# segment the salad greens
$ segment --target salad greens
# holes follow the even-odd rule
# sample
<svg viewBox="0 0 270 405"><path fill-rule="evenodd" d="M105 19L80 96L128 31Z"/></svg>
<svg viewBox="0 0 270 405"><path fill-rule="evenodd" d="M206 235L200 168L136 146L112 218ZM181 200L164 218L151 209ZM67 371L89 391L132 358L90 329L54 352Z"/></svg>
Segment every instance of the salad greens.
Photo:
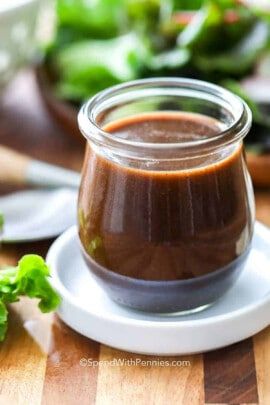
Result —
<svg viewBox="0 0 270 405"><path fill-rule="evenodd" d="M16 267L8 267L0 271L0 341L4 340L6 334L8 322L8 317L7 304L18 301L20 296L27 296L31 298L38 298L39 302L38 306L42 312L49 312L56 309L60 302L60 297L51 286L48 280L49 273L49 269L44 260L38 255L31 254L23 256Z"/></svg>
<svg viewBox="0 0 270 405"><path fill-rule="evenodd" d="M187 76L223 84L235 82L239 93L246 94L241 81L256 72L261 59L270 53L270 9L261 9L259 5L253 6L242 0L79 0L57 0L57 27L54 39L47 49L45 63L55 80L55 91L57 96L78 105L88 97L109 86L133 79L154 76ZM265 116L251 96L244 95L254 113L255 123L262 125Z"/></svg>
<svg viewBox="0 0 270 405"><path fill-rule="evenodd" d="M122 82L131 80L137 78L139 69L146 54L146 50L138 40L135 34L131 33L113 39L109 39L105 41L99 40L94 40L82 41L71 44L68 48L64 48L56 55L55 62L60 70L63 72L62 79L59 83L58 87L58 91L64 98L81 100L99 91L101 88L106 87Z"/></svg>
<svg viewBox="0 0 270 405"><path fill-rule="evenodd" d="M70 33L71 31L75 38L82 37L86 37L100 39L111 38L117 36L126 31L125 11L122 7L123 0L117 0L87 1L83 0L57 0L57 11L59 26L68 28Z"/></svg>

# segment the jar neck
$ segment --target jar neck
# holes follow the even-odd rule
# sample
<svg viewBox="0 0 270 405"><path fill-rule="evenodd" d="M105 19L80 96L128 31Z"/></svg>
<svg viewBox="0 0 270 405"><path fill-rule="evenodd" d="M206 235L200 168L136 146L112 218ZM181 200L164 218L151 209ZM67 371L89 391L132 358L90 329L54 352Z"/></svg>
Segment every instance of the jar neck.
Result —
<svg viewBox="0 0 270 405"><path fill-rule="evenodd" d="M220 155L232 151L240 144L250 128L251 122L251 113L245 102L235 95L221 87L204 82L190 79L176 79L166 78L164 79L149 79L136 81L113 87L98 94L87 102L81 109L78 118L79 126L83 134L95 150L116 161L125 159L131 162L137 161L141 162L168 161L206 160L211 155ZM131 139L123 139L105 130L108 123L134 115L156 112L160 112L182 111L220 120L221 128L214 136L205 136L195 140L172 142L174 143L143 142Z"/></svg>

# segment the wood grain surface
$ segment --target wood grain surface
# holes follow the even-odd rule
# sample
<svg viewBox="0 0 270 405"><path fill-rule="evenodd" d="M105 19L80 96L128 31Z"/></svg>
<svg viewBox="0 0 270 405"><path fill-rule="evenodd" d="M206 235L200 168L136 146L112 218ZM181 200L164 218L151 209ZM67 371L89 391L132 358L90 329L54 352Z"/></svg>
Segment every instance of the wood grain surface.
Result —
<svg viewBox="0 0 270 405"><path fill-rule="evenodd" d="M187 405L218 404L250 404L270 405L270 327L252 338L223 349L201 355L167 358L135 355L115 350L85 338L70 329L59 320L56 315L41 315L36 308L36 303L25 298L21 302L12 305L10 309L10 323L7 339L0 346L0 405L88 405L92 404L103 405L125 405L130 403L152 405L182 404ZM71 138L66 136L52 121L44 109L40 100L32 73L27 71L21 73L13 82L7 91L0 109L0 144L6 145L37 158L79 170L82 164L83 154L83 147ZM31 252L45 255L52 241L48 240L40 243L3 245L0 252L0 264L15 263L22 254ZM257 218L270 226L270 190L256 190ZM156 363L148 364L149 360L167 360L170 365L163 368ZM182 361L182 366L176 367L171 364L173 360ZM124 360L123 365L112 365L115 360ZM3 193L11 190L1 188L0 192ZM97 360L104 361L98 365ZM135 365L138 358L140 364Z"/></svg>

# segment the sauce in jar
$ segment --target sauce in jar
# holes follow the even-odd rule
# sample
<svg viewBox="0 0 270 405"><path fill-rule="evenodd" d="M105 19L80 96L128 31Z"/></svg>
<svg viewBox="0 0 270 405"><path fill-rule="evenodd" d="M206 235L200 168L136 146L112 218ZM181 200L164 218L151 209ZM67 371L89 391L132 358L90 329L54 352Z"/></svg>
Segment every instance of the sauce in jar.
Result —
<svg viewBox="0 0 270 405"><path fill-rule="evenodd" d="M244 158L242 139L214 148L206 154L200 141L215 139L224 129L224 122L211 116L190 112L168 111L151 111L107 121L101 127L111 139L138 144L143 154L127 159L123 156L115 156L93 142L88 142L79 197L79 234L83 255L91 272L115 301L133 308L156 312L173 312L197 309L212 303L228 290L238 276L248 255L252 238L254 217L251 185ZM148 146L156 144L166 148L166 157L154 156L147 159L140 159ZM177 157L173 145L197 145L195 154Z"/></svg>

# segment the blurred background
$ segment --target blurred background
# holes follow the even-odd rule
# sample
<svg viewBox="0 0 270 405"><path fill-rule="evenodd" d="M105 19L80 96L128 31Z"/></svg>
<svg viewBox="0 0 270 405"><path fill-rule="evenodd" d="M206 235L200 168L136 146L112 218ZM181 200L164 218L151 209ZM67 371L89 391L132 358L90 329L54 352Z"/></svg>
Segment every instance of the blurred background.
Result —
<svg viewBox="0 0 270 405"><path fill-rule="evenodd" d="M66 0L57 0L56 5L55 28L51 41L47 43L39 77L40 82L51 89L56 98L67 102L76 109L87 98L103 88L129 80L146 77L161 76L187 76L217 83L237 93L247 101L253 112L254 124L253 130L247 139L248 146L256 153L270 151L270 116L268 106L270 85L270 2L234 0Z"/></svg>
<svg viewBox="0 0 270 405"><path fill-rule="evenodd" d="M255 186L266 188L270 187L270 0L48 0L0 0L0 144L4 145L35 158L80 171L83 158L84 140L77 129L77 113L80 106L88 97L109 86L135 79L158 76L192 77L220 84L244 98L253 112L253 127L245 142L249 167ZM2 194L15 188L6 184L0 184L0 190ZM266 203L263 209L270 209Z"/></svg>

